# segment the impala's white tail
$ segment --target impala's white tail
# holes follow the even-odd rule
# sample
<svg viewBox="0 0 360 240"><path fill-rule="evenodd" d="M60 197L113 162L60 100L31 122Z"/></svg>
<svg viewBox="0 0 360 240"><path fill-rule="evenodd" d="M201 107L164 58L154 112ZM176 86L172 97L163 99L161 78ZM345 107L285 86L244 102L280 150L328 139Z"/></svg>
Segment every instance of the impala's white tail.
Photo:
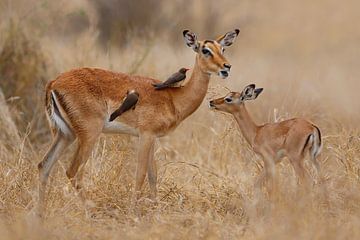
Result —
<svg viewBox="0 0 360 240"><path fill-rule="evenodd" d="M73 132L70 126L68 119L64 110L61 104L60 103L56 93L54 90L50 90L47 86L46 93L46 98L45 102L46 106L46 111L49 123L54 136L57 131L59 131L65 136L69 137L73 136Z"/></svg>
<svg viewBox="0 0 360 240"><path fill-rule="evenodd" d="M307 142L305 145L306 146L310 146L309 152L310 154L310 158L312 162L316 168L318 172L320 171L320 167L318 162L317 159L316 159L321 152L322 148L321 132L320 132L319 128L314 125L313 125L315 129L313 133L309 135Z"/></svg>
<svg viewBox="0 0 360 240"><path fill-rule="evenodd" d="M312 147L311 148L310 153L313 159L314 158L315 158L321 153L322 147L321 133L318 127L314 126L316 130L313 134L314 138L314 142Z"/></svg>

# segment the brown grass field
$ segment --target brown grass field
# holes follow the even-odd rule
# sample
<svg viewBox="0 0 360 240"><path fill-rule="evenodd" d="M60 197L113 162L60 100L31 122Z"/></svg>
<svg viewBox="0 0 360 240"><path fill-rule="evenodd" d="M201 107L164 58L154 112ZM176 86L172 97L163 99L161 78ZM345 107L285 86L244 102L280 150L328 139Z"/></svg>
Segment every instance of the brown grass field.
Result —
<svg viewBox="0 0 360 240"><path fill-rule="evenodd" d="M337 1L333 0L215 1L153 1L96 0L92 1L0 0L0 239L360 239L360 27L359 1L353 0ZM149 194L148 184L143 191L143 197L135 211L130 207L134 181L137 139L129 136L101 136L86 166L85 187L91 207L85 207L76 195L65 175L72 147L65 157L59 160L52 172L48 189L46 218L43 224L37 221L33 210L37 200L38 165L52 140L44 115L43 98L44 84L62 72L78 67L91 66L163 79L180 67L192 67L195 54L183 43L181 31L187 27L198 34L199 38L213 38L237 27L241 29L238 40L225 52L232 67L229 79L223 80L213 75L209 92L201 107L172 133L157 142L156 160L159 172L157 206L146 199ZM308 190L298 184L293 170L287 159L277 165L277 191L274 199L269 200L266 194L255 195L253 185L262 167L262 163L245 142L231 116L208 110L207 101L215 96L221 96L231 90L239 91L250 82L265 89L260 97L247 105L254 119L259 123L294 117L304 117L317 124L322 130L324 145L320 161L322 173L317 183ZM307 163L310 173L314 175L314 169Z"/></svg>

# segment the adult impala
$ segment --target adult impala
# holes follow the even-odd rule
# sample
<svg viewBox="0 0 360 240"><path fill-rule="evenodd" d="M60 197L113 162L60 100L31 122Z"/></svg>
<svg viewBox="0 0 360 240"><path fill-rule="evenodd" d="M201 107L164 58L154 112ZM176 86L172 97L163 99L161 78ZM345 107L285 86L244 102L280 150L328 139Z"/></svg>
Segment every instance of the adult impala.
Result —
<svg viewBox="0 0 360 240"><path fill-rule="evenodd" d="M259 178L256 185L258 186L265 180L273 180L273 176L275 171L275 164L279 162L283 157L288 157L297 175L303 180L305 179L304 158L309 153L311 159L318 173L320 168L316 158L320 153L322 148L321 135L319 128L313 124L304 119L299 118L295 118L275 123L269 123L262 125L257 125L250 116L245 106L245 101L256 99L263 89L261 88L255 88L255 84L250 84L241 92L231 92L224 97L209 101L210 107L220 111L231 113L234 117L238 124L241 132L246 140L251 146L255 153L259 154L263 158L264 164L264 170L262 174ZM272 185L273 182L268 183ZM271 191L271 186L269 190Z"/></svg>
<svg viewBox="0 0 360 240"><path fill-rule="evenodd" d="M66 173L75 189L81 190L81 180L83 173L83 168L98 138L101 133L128 134L139 137L135 190L136 196L139 196L147 172L150 188L151 198L156 199L156 188L157 176L156 165L154 159L154 147L155 139L165 135L176 128L181 122L195 111L201 104L207 92L210 75L215 74L223 78L228 76L231 66L223 55L224 48L231 45L239 33L239 29L227 33L215 40L198 41L196 35L188 30L182 31L187 46L191 47L196 53L195 63L192 74L187 84L182 88L172 88L159 91L154 90L152 84L161 82L152 78L135 76L94 68L80 68L62 74L54 80L48 83L46 87L46 108L49 121L54 137L52 144L43 159L38 165L39 173L39 201L40 213L43 207L47 180L53 166L63 152L74 140L79 139L76 152ZM140 96L135 110L126 112L113 122L108 121L110 114L117 108L128 90L135 90Z"/></svg>

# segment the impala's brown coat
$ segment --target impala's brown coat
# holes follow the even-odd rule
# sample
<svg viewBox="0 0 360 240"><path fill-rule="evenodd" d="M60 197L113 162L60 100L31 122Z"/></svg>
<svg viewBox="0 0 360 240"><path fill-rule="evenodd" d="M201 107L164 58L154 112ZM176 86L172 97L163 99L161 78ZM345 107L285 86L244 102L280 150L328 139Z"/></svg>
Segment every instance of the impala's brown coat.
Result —
<svg viewBox="0 0 360 240"><path fill-rule="evenodd" d="M156 183L157 179L156 166L153 158L155 139L165 135L176 128L180 123L197 109L206 95L211 74L217 74L223 77L227 77L231 66L223 55L223 47L231 45L240 31L236 30L230 32L211 42L197 41L196 35L188 31L184 31L184 37L188 46L193 48L197 53L191 77L186 85L181 88L172 88L156 91L152 85L161 81L151 78L131 75L93 68L85 68L75 69L62 74L54 80L48 83L46 90L46 107L51 127L55 136L53 143L39 166L40 181L39 192L39 205L42 209L47 179L52 167L63 151L77 138L78 146L70 167L67 171L67 175L76 189L81 189L81 180L84 166L100 133L124 133L139 136L138 163L136 177L135 191L139 193L147 172L152 198L156 198ZM108 121L110 115L120 104L128 90L134 90L140 94L135 110L126 112L119 117L113 122ZM203 48L211 49L211 55L201 53Z"/></svg>

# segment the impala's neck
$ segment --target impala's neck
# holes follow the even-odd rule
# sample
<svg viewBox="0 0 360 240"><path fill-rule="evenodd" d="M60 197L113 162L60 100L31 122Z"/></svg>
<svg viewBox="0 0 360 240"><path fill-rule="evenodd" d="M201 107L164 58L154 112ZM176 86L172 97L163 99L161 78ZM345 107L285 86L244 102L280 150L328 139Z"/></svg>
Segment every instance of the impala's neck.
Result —
<svg viewBox="0 0 360 240"><path fill-rule="evenodd" d="M239 111L233 113L233 115L239 126L240 130L242 133L247 142L252 146L253 146L254 138L255 138L258 127L252 119L247 110L244 103L239 106Z"/></svg>
<svg viewBox="0 0 360 240"><path fill-rule="evenodd" d="M202 70L199 65L199 57L197 54L196 58L195 63L192 74L189 80L185 86L172 92L173 98L173 102L177 112L178 112L181 121L190 115L199 107L206 95L210 78L210 74L207 73Z"/></svg>

